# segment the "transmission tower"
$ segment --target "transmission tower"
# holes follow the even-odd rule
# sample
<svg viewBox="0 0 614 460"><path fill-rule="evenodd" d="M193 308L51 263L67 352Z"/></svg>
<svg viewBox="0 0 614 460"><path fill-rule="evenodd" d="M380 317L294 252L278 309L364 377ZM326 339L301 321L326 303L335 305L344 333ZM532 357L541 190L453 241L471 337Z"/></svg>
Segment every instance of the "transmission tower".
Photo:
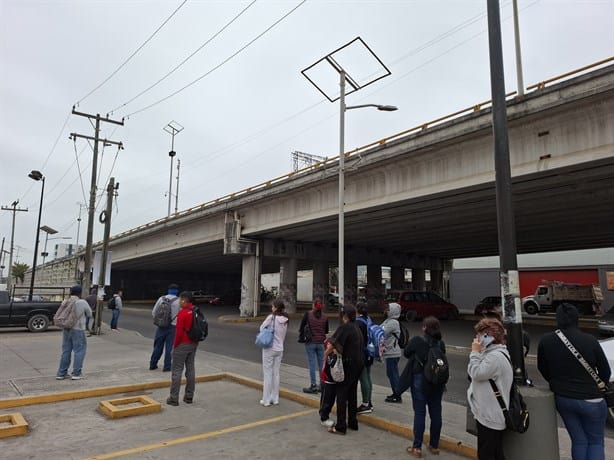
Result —
<svg viewBox="0 0 614 460"><path fill-rule="evenodd" d="M328 158L322 156L311 154L306 153L298 151L293 151L295 152L291 152L293 171L295 172L304 167L326 160Z"/></svg>

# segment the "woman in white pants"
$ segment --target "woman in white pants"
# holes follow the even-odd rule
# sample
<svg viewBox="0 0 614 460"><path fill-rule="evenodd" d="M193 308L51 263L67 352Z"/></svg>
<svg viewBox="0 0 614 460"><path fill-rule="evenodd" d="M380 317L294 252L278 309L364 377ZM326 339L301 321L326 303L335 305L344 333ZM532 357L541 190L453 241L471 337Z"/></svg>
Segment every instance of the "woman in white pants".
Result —
<svg viewBox="0 0 614 460"><path fill-rule="evenodd" d="M285 306L283 300L279 299L275 299L272 304L272 312L263 322L260 327L260 331L269 326L274 327L274 338L272 347L262 349L263 385L263 395L260 404L267 407L272 404L276 406L279 402L280 368L283 355L284 345L289 319L287 313L285 313Z"/></svg>

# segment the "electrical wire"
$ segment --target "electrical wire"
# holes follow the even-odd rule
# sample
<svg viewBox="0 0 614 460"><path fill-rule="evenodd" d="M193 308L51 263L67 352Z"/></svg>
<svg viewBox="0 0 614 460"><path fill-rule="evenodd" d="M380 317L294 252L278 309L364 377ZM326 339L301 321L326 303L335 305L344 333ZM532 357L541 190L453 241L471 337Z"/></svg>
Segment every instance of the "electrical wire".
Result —
<svg viewBox="0 0 614 460"><path fill-rule="evenodd" d="M76 102L75 106L77 106L92 94L100 88L105 84L116 74L155 36L170 20L185 4L188 0L184 0L173 12L137 49L104 80L79 100Z"/></svg>
<svg viewBox="0 0 614 460"><path fill-rule="evenodd" d="M79 174L79 178L83 196L84 202L86 202L87 201L85 192L85 188L83 182L81 170L79 162L79 157L77 153L76 141L75 137L73 144L74 145L75 157Z"/></svg>
<svg viewBox="0 0 614 460"><path fill-rule="evenodd" d="M198 48L187 57L184 59L172 69L154 83L140 92L124 103L111 110L108 114L112 114L116 111L124 107L152 89L171 75L218 36L248 10L258 0L254 0L212 36L207 40Z"/></svg>
<svg viewBox="0 0 614 460"><path fill-rule="evenodd" d="M149 105L133 112L125 116L125 118L129 118L134 115L141 113L169 99L195 84L215 71L231 60L272 29L295 11L306 2L306 0L302 0L299 4L292 9L270 26L234 53L217 65L199 77L181 88Z"/></svg>

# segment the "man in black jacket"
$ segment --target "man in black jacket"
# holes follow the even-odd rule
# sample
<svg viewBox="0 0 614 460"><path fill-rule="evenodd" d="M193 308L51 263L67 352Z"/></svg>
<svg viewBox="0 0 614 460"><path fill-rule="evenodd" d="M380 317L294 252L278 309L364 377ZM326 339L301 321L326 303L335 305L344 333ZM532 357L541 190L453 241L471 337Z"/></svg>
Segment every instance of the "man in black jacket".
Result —
<svg viewBox="0 0 614 460"><path fill-rule="evenodd" d="M555 396L557 410L562 418L572 441L572 458L604 459L604 430L607 413L607 405L595 381L555 331L543 336L538 346L538 368L543 377L547 380ZM578 330L578 312L575 306L568 304L561 304L556 311L557 324L560 330L577 351L605 383L609 381L611 371L606 357L599 343L593 336Z"/></svg>

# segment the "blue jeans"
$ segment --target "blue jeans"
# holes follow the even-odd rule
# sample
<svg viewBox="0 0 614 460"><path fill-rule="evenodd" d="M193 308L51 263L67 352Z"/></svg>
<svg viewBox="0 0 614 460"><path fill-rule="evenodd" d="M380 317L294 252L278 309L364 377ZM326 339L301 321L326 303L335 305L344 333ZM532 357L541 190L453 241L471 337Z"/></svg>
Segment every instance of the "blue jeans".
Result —
<svg viewBox="0 0 614 460"><path fill-rule="evenodd" d="M168 371L171 370L172 358L172 352L175 333L175 326L171 325L170 327L166 328L157 327L154 340L153 351L150 360L150 369L154 369L157 368L158 362L164 351L164 362L163 369Z"/></svg>
<svg viewBox="0 0 614 460"><path fill-rule="evenodd" d="M589 402L582 400L567 398L555 395L555 399L557 410L563 420L572 442L572 460L604 460L605 456L604 449L604 430L607 413L607 406L605 400L598 402Z"/></svg>
<svg viewBox="0 0 614 460"><path fill-rule="evenodd" d="M74 358L72 376L81 376L83 363L85 357L87 346L85 331L77 329L64 329L62 339L62 352L59 367L56 375L59 377L63 377L67 375L71 360L71 355L74 351Z"/></svg>
<svg viewBox="0 0 614 460"><path fill-rule="evenodd" d="M431 447L438 448L442 425L442 398L443 394L442 389L436 388L426 391L423 373L418 373L413 375L413 381L411 389L412 401L414 412L414 423L413 427L414 435L413 447L421 449L425 427L426 409L428 405L429 416L431 420L429 433L430 437L429 443Z"/></svg>
<svg viewBox="0 0 614 460"><path fill-rule="evenodd" d="M316 368L318 371L318 376L322 368L324 352L324 345L320 343L306 343L305 348L307 353L309 366L310 380L311 385L316 385ZM317 369L316 366L316 360L317 362Z"/></svg>
<svg viewBox="0 0 614 460"><path fill-rule="evenodd" d="M385 358L386 368L386 373L390 383L392 390L393 394L396 394L396 389L398 386L399 380L399 376L398 365L400 358L396 357L394 358Z"/></svg>
<svg viewBox="0 0 614 460"><path fill-rule="evenodd" d="M117 325L118 319L120 315L121 310L117 309L113 309L115 310L112 310L112 316L111 323L110 325L111 329L117 329Z"/></svg>

